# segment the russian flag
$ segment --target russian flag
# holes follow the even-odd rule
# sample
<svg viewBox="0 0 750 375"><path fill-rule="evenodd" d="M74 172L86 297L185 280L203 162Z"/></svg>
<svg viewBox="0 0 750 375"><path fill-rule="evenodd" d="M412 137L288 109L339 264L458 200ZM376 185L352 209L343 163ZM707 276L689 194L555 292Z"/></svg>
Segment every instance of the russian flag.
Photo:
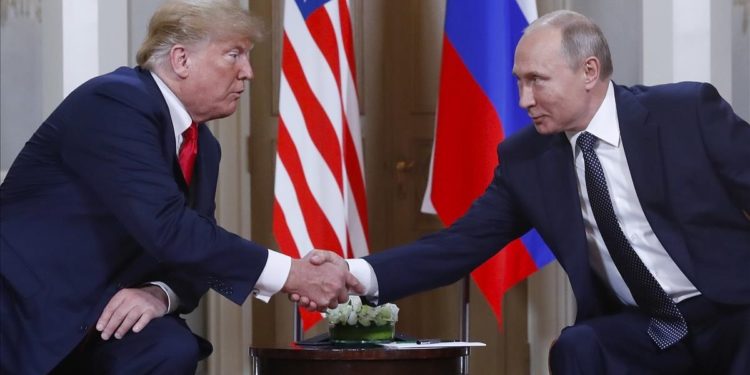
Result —
<svg viewBox="0 0 750 375"><path fill-rule="evenodd" d="M482 194L491 181L497 162L496 147L504 137L532 123L525 111L518 106L519 99L515 78L511 75L515 48L524 28L538 16L534 0L499 0L465 1L447 0L436 127L430 175L422 211L437 213L447 227L466 212L474 200ZM554 259L553 255L534 230L510 244L492 258L472 272L472 276L490 305L500 325L502 321L502 297L508 289Z"/></svg>

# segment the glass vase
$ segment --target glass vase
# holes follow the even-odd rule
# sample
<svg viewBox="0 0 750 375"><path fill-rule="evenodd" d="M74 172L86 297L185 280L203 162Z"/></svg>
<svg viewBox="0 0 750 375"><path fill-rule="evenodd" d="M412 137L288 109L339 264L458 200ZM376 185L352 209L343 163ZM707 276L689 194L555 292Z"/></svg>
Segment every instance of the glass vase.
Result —
<svg viewBox="0 0 750 375"><path fill-rule="evenodd" d="M388 342L393 341L395 330L395 323L390 323L380 326L373 324L369 326L363 326L358 324L353 326L349 325L329 325L329 333L331 342L335 344L373 343L374 342Z"/></svg>

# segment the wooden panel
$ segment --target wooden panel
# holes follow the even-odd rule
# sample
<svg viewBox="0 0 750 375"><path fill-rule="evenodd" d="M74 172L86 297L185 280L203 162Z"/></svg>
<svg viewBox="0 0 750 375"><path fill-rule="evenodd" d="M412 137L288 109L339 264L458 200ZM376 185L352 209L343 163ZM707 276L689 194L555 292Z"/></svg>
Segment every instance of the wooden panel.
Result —
<svg viewBox="0 0 750 375"><path fill-rule="evenodd" d="M265 89L270 89L272 107L271 108L271 116L279 116L279 98L282 52L284 31L283 30L283 17L284 1L276 1L265 5L270 7L271 14L270 18L271 22L269 33L271 38L270 43L266 48L270 47L271 54L265 57L271 59L271 72L272 82L271 86Z"/></svg>
<svg viewBox="0 0 750 375"><path fill-rule="evenodd" d="M439 83L439 75L442 46L445 6L445 2L433 2L426 6L424 2L413 2L414 14L419 14L414 23L413 44L414 48L411 52L411 57L414 80L414 90L412 111L416 114L427 114L434 115L436 106Z"/></svg>
<svg viewBox="0 0 750 375"><path fill-rule="evenodd" d="M275 164L275 144L278 116L278 95L282 29L282 18L283 2L274 2L266 0L250 1L250 11L265 22L266 40L256 44L251 54L251 60L255 75L251 82L250 155L250 171L252 176L251 197L253 208L251 215L252 219L252 240L272 249L278 249L272 234L273 175ZM292 336L283 331L283 327L289 327L290 314L282 316L279 305L289 304L283 295L267 304L253 298L249 302L252 306L253 344L273 345L278 337L286 337L288 342Z"/></svg>

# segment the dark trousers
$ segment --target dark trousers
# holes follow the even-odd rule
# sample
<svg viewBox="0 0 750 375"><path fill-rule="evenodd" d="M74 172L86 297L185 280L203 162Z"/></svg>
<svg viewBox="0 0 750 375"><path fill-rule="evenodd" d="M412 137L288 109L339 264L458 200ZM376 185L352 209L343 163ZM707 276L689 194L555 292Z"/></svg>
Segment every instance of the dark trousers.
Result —
<svg viewBox="0 0 750 375"><path fill-rule="evenodd" d="M101 339L98 332L91 332L73 352L53 370L53 374L194 374L198 361L209 355L212 350L210 343L192 333L183 320L175 316L170 315L152 320L140 333L129 332L120 340L113 337L106 341Z"/></svg>
<svg viewBox="0 0 750 375"><path fill-rule="evenodd" d="M750 375L750 306L735 306L716 304L700 296L682 302L678 305L688 324L689 335L674 346L661 350L653 343L647 333L649 318L637 309L632 309L616 314L594 318L564 329L550 352L550 366L552 375L590 374L595 375L608 374L618 375L675 374Z"/></svg>

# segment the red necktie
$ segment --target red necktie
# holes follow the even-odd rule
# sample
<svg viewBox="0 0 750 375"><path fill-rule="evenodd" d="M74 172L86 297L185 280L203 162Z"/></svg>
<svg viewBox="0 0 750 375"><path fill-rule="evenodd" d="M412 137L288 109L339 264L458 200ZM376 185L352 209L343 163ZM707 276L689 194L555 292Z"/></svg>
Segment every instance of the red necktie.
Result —
<svg viewBox="0 0 750 375"><path fill-rule="evenodd" d="M198 132L196 123L192 122L189 128L182 133L183 139L179 153L179 163L185 180L188 186L190 185L193 173L194 165L198 150Z"/></svg>

